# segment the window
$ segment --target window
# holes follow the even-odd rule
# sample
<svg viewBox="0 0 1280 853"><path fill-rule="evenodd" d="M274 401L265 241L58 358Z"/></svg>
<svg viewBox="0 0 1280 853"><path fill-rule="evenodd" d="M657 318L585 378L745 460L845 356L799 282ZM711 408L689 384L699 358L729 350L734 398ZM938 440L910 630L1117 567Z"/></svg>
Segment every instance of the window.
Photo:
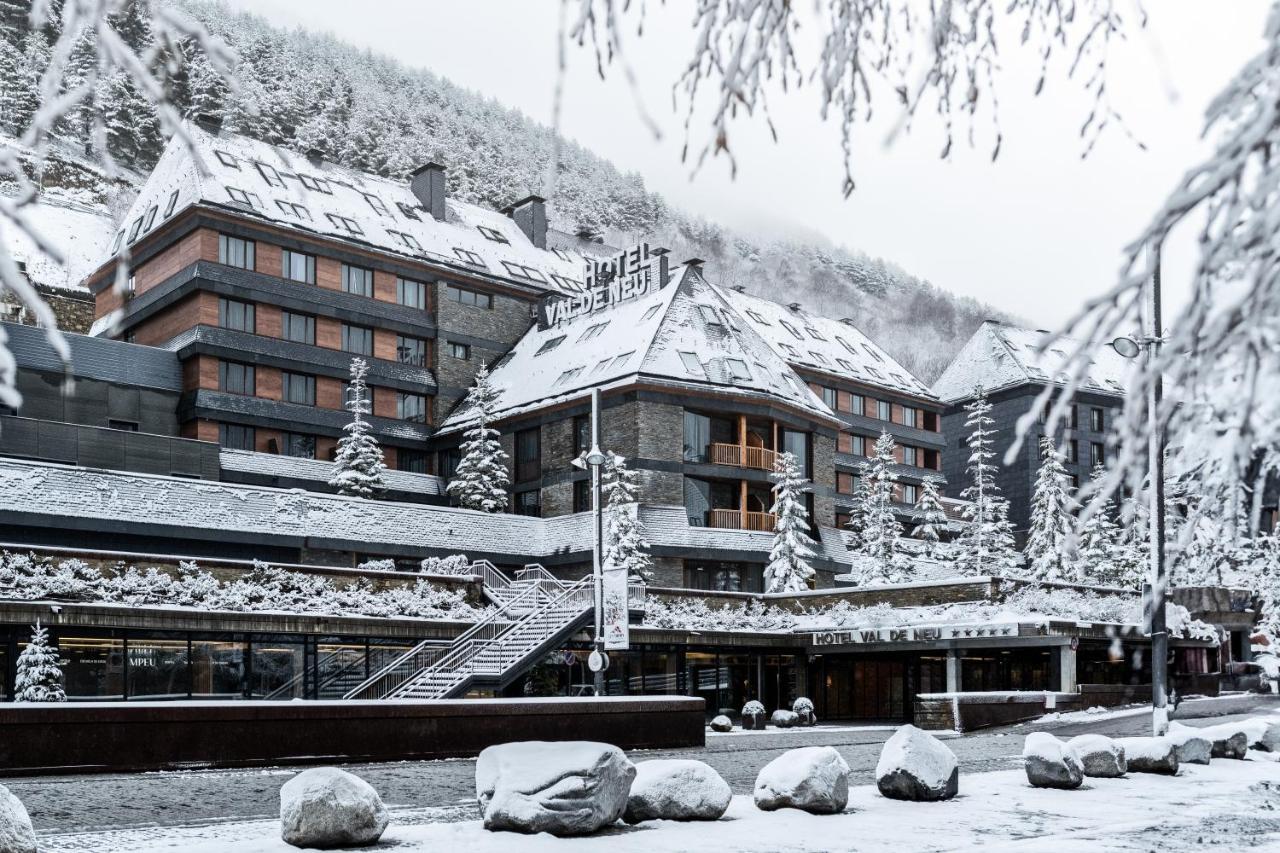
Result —
<svg viewBox="0 0 1280 853"><path fill-rule="evenodd" d="M338 228L352 234L358 235L362 235L363 233L356 221L350 218L331 213L325 213L326 217L334 227Z"/></svg>
<svg viewBox="0 0 1280 853"><path fill-rule="evenodd" d="M1072 464L1077 464L1079 461L1079 453L1078 442L1075 438L1068 441L1067 452L1067 461Z"/></svg>
<svg viewBox="0 0 1280 853"><path fill-rule="evenodd" d="M397 239L402 245L411 250L417 252L422 252L423 248L414 236L403 232L388 229L388 233Z"/></svg>
<svg viewBox="0 0 1280 853"><path fill-rule="evenodd" d="M494 242L505 244L509 244L509 240L500 232L494 229L484 226L477 226L477 230L487 239Z"/></svg>
<svg viewBox="0 0 1280 853"><path fill-rule="evenodd" d="M268 185L278 187L284 187L284 182L274 167L265 163L255 163L256 167Z"/></svg>
<svg viewBox="0 0 1280 853"><path fill-rule="evenodd" d="M437 455L437 469L441 477L446 480L451 479L454 475L461 460L461 450L457 448L448 449L439 451Z"/></svg>
<svg viewBox="0 0 1280 853"><path fill-rule="evenodd" d="M290 341L313 345L315 344L315 317L308 315L287 311L282 311L282 338Z"/></svg>
<svg viewBox="0 0 1280 853"><path fill-rule="evenodd" d="M457 287L453 285L446 285L446 298L459 304L487 309L493 309L493 296L490 294L473 291Z"/></svg>
<svg viewBox="0 0 1280 853"><path fill-rule="evenodd" d="M573 450L575 459L590 448L591 436L591 419L589 415L581 415L573 417L573 435L574 443Z"/></svg>
<svg viewBox="0 0 1280 853"><path fill-rule="evenodd" d="M475 266L482 267L486 266L482 258L477 253L458 247L454 247L453 251L457 257L465 263Z"/></svg>
<svg viewBox="0 0 1280 853"><path fill-rule="evenodd" d="M919 486L912 484L903 484L901 491L901 502L909 505L913 505L917 502L919 493Z"/></svg>
<svg viewBox="0 0 1280 853"><path fill-rule="evenodd" d="M135 273L131 271L129 274L127 281L127 293L136 293L136 277Z"/></svg>
<svg viewBox="0 0 1280 853"><path fill-rule="evenodd" d="M1079 475L1073 473L1068 475L1070 487L1073 492L1078 491L1080 487Z"/></svg>
<svg viewBox="0 0 1280 853"><path fill-rule="evenodd" d="M282 397L283 401L296 404L311 406L315 406L316 394L315 377L309 375L285 371L282 374Z"/></svg>
<svg viewBox="0 0 1280 853"><path fill-rule="evenodd" d="M837 404L837 391L833 388L822 386L812 386L826 405L834 410Z"/></svg>
<svg viewBox="0 0 1280 853"><path fill-rule="evenodd" d="M1097 442L1090 442L1090 463L1091 467L1099 467L1105 465L1105 448L1104 444Z"/></svg>
<svg viewBox="0 0 1280 853"><path fill-rule="evenodd" d="M229 153L219 150L215 150L215 154L220 163L238 171L239 167L237 160Z"/></svg>
<svg viewBox="0 0 1280 853"><path fill-rule="evenodd" d="M219 445L224 448L239 450L253 451L256 446L256 436L254 428L240 425L223 423L219 425Z"/></svg>
<svg viewBox="0 0 1280 853"><path fill-rule="evenodd" d="M798 340L802 340L803 336L798 329L786 321L780 321L784 328L789 332Z"/></svg>
<svg viewBox="0 0 1280 853"><path fill-rule="evenodd" d="M855 355L858 353L853 346L840 335L835 336L838 343L848 352Z"/></svg>
<svg viewBox="0 0 1280 853"><path fill-rule="evenodd" d="M545 341L535 353L535 357L555 349L566 339L566 335L559 335Z"/></svg>
<svg viewBox="0 0 1280 853"><path fill-rule="evenodd" d="M528 280L542 283L546 283L546 279L542 272L533 267L509 261L502 261L503 265L512 276Z"/></svg>
<svg viewBox="0 0 1280 853"><path fill-rule="evenodd" d="M809 354L815 362L824 365L829 365L829 363L822 353L815 351L809 351Z"/></svg>
<svg viewBox="0 0 1280 853"><path fill-rule="evenodd" d="M692 375L703 375L703 370L702 365L697 355L692 352L680 351L679 356L687 372Z"/></svg>
<svg viewBox="0 0 1280 853"><path fill-rule="evenodd" d="M903 425L911 427L916 427L918 422L918 410L912 407L903 407Z"/></svg>
<svg viewBox="0 0 1280 853"><path fill-rule="evenodd" d="M883 379L883 376L874 368L866 365L865 370L867 374L877 379Z"/></svg>
<svg viewBox="0 0 1280 853"><path fill-rule="evenodd" d="M113 419L108 419L108 429L132 432L137 432L139 427L138 422Z"/></svg>
<svg viewBox="0 0 1280 853"><path fill-rule="evenodd" d="M397 300L400 305L425 311L428 307L428 288L426 283L397 277Z"/></svg>
<svg viewBox="0 0 1280 853"><path fill-rule="evenodd" d="M403 202L397 202L397 206L403 216L409 219L417 221L421 221L420 217L417 211L414 207Z"/></svg>
<svg viewBox="0 0 1280 853"><path fill-rule="evenodd" d="M255 269L255 241L219 234L219 263L243 269L251 270Z"/></svg>
<svg viewBox="0 0 1280 853"><path fill-rule="evenodd" d="M655 304L646 310L645 314L642 316L641 321L646 321L652 318L662 306L659 304Z"/></svg>
<svg viewBox="0 0 1280 853"><path fill-rule="evenodd" d="M745 361L739 359L729 358L725 362L732 378L736 380L751 380L751 375L749 369Z"/></svg>
<svg viewBox="0 0 1280 853"><path fill-rule="evenodd" d="M720 317L715 308L709 305L698 305L697 309L700 315L706 325L717 326L723 325Z"/></svg>
<svg viewBox="0 0 1280 853"><path fill-rule="evenodd" d="M538 428L516 431L514 439L515 459L515 482L526 482L538 479L541 475L540 432Z"/></svg>
<svg viewBox="0 0 1280 853"><path fill-rule="evenodd" d="M226 189L229 196L233 202L257 208L262 208L262 203L260 197L256 194L228 186Z"/></svg>
<svg viewBox="0 0 1280 853"><path fill-rule="evenodd" d="M1090 411L1090 427L1093 432L1105 432L1105 418L1104 409L1097 407L1093 407Z"/></svg>
<svg viewBox="0 0 1280 853"><path fill-rule="evenodd" d="M571 292L580 292L584 289L581 281L556 274L551 272L550 277L553 283L561 290Z"/></svg>
<svg viewBox="0 0 1280 853"><path fill-rule="evenodd" d="M837 472L836 480L837 482L837 492L841 494L850 495L855 493L857 480L856 476L851 473L845 472Z"/></svg>
<svg viewBox="0 0 1280 853"><path fill-rule="evenodd" d="M562 372L554 383L552 387L558 387L574 380L582 373L583 367L579 366Z"/></svg>
<svg viewBox="0 0 1280 853"><path fill-rule="evenodd" d="M111 254L114 255L118 252L125 232L121 230L116 232L116 234L111 247Z"/></svg>
<svg viewBox="0 0 1280 853"><path fill-rule="evenodd" d="M903 445L901 448L903 464L918 467L919 463L919 451L916 447Z"/></svg>
<svg viewBox="0 0 1280 853"><path fill-rule="evenodd" d="M417 450L411 450L403 448L397 448L396 470L412 473L421 474L428 474L428 458L426 452Z"/></svg>
<svg viewBox="0 0 1280 853"><path fill-rule="evenodd" d="M537 517L541 516L540 497L540 491L535 489L518 493L514 497L514 512L519 515Z"/></svg>
<svg viewBox="0 0 1280 853"><path fill-rule="evenodd" d="M282 270L281 274L284 278L313 285L316 281L315 274L315 256L286 249L282 253Z"/></svg>
<svg viewBox="0 0 1280 853"><path fill-rule="evenodd" d="M625 366L636 352L634 350L622 354L616 357L613 361L611 368L616 370Z"/></svg>
<svg viewBox="0 0 1280 853"><path fill-rule="evenodd" d="M236 362L219 361L219 388L222 392L243 395L253 395L255 391L255 368L251 365Z"/></svg>
<svg viewBox="0 0 1280 853"><path fill-rule="evenodd" d="M763 325L772 325L763 316L756 311L749 308L746 312L748 316L752 318L756 322Z"/></svg>
<svg viewBox="0 0 1280 853"><path fill-rule="evenodd" d="M363 192L363 196L373 210L380 215L391 216L390 212L380 198L375 195Z"/></svg>
<svg viewBox="0 0 1280 853"><path fill-rule="evenodd" d="M342 327L342 349L347 352L362 355L373 355L373 330L367 327L358 326L344 323Z"/></svg>
<svg viewBox="0 0 1280 853"><path fill-rule="evenodd" d="M816 328L806 326L805 329L806 333L813 339L825 341L826 339Z"/></svg>
<svg viewBox="0 0 1280 853"><path fill-rule="evenodd" d="M147 212L145 216L144 223L142 228L143 232L149 231L153 225L158 211L157 206L152 206Z"/></svg>
<svg viewBox="0 0 1280 853"><path fill-rule="evenodd" d="M866 440L864 436L841 432L838 437L838 452L860 456L866 456Z"/></svg>
<svg viewBox="0 0 1280 853"><path fill-rule="evenodd" d="M135 220L129 230L128 243L131 243L135 241L141 228L142 222L142 218L140 217Z"/></svg>
<svg viewBox="0 0 1280 853"><path fill-rule="evenodd" d="M314 436L297 433L286 432L282 434L281 451L286 456L309 459L314 459L316 454L316 442Z"/></svg>
<svg viewBox="0 0 1280 853"><path fill-rule="evenodd" d="M344 291L351 294L367 297L373 297L373 271L369 269L342 263L341 268L342 287Z"/></svg>
<svg viewBox="0 0 1280 853"><path fill-rule="evenodd" d="M423 367L427 366L427 344L426 340L401 335L397 335L397 359L400 363Z"/></svg>
<svg viewBox="0 0 1280 853"><path fill-rule="evenodd" d="M843 358L837 358L836 361L838 365L848 373L856 373L856 370L852 363L847 359Z"/></svg>
<svg viewBox="0 0 1280 853"><path fill-rule="evenodd" d="M885 401L876 401L877 419L884 421L891 421L891 413L892 409L890 403Z"/></svg>
<svg viewBox="0 0 1280 853"><path fill-rule="evenodd" d="M883 362L883 359L879 353L871 347L864 343L862 345L864 350L877 362Z"/></svg>
<svg viewBox="0 0 1280 853"><path fill-rule="evenodd" d="M796 360L800 359L800 354L795 348L788 344L784 343L780 343L780 345L785 352L791 359Z"/></svg>
<svg viewBox="0 0 1280 853"><path fill-rule="evenodd" d="M471 349L470 345L451 341L447 342L447 351L451 357L462 360L469 360L471 357Z"/></svg>
<svg viewBox="0 0 1280 853"><path fill-rule="evenodd" d="M302 185L308 189L328 194L332 194L332 190L327 179L317 178L303 174L298 174L298 178Z"/></svg>
<svg viewBox="0 0 1280 853"><path fill-rule="evenodd" d="M223 298L219 298L219 325L223 328L252 333L255 331L255 308L254 304Z"/></svg>
<svg viewBox="0 0 1280 853"><path fill-rule="evenodd" d="M280 210L286 215L290 215L302 220L311 221L311 216L307 207L301 204L276 199L276 203Z"/></svg>
<svg viewBox="0 0 1280 853"><path fill-rule="evenodd" d="M408 421L423 423L427 422L427 410L426 399L424 395L401 392L397 392L397 418Z"/></svg>
<svg viewBox="0 0 1280 853"><path fill-rule="evenodd" d="M592 499L591 484L589 480L575 480L572 485L573 493L573 507L572 511L576 513L589 512L592 508Z"/></svg>
<svg viewBox="0 0 1280 853"><path fill-rule="evenodd" d="M1072 429L1078 429L1078 413L1079 407L1072 403L1069 407L1069 427Z"/></svg>
<svg viewBox="0 0 1280 853"><path fill-rule="evenodd" d="M807 478L811 476L810 438L808 433L794 430L783 430L781 434L782 438L782 450L793 454L798 461L801 475ZM809 518L813 518L812 511Z"/></svg>
<svg viewBox="0 0 1280 853"><path fill-rule="evenodd" d="M592 325L585 330L577 341L580 343L591 340L598 336L608 325L608 320L607 322Z"/></svg>
<svg viewBox="0 0 1280 853"><path fill-rule="evenodd" d="M612 358L606 358L601 360L600 360L592 371L593 376L604 371L613 360Z"/></svg>

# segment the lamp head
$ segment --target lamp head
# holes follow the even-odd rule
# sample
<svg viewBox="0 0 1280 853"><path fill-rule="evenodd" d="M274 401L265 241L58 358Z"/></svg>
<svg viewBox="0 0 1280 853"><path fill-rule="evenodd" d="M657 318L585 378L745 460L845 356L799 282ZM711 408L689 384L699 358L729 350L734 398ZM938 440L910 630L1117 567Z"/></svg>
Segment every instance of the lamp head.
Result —
<svg viewBox="0 0 1280 853"><path fill-rule="evenodd" d="M1119 355L1127 359L1131 359L1137 357L1140 352L1141 346L1133 339L1126 336L1121 336L1113 340L1110 345Z"/></svg>
<svg viewBox="0 0 1280 853"><path fill-rule="evenodd" d="M593 467L601 466L605 463L606 459L605 455L598 445L593 445L586 455L585 460L587 464Z"/></svg>

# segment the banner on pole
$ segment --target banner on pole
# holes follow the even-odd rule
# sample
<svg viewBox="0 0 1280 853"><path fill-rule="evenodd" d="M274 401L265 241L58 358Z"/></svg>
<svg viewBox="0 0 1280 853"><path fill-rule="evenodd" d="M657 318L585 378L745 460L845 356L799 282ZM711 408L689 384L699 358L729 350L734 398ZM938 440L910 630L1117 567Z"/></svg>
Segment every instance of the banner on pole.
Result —
<svg viewBox="0 0 1280 853"><path fill-rule="evenodd" d="M627 650L629 646L628 576L625 570L609 569L603 572L602 591L603 606L602 623L605 650Z"/></svg>

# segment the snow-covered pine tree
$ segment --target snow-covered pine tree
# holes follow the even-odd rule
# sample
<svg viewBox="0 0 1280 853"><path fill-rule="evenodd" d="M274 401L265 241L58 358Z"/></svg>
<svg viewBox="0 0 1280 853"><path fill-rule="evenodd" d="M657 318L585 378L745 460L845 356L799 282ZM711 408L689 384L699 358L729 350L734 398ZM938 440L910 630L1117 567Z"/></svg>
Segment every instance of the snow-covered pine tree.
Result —
<svg viewBox="0 0 1280 853"><path fill-rule="evenodd" d="M334 462L335 472L328 484L343 495L373 499L386 489L383 474L386 469L382 451L365 418L371 411L371 403L367 391L366 378L368 370L367 362L361 358L353 358L350 364L350 379L347 394L346 407L353 419L344 427L344 434L339 440Z"/></svg>
<svg viewBox="0 0 1280 853"><path fill-rule="evenodd" d="M609 451L602 475L602 489L604 501L604 566L626 569L629 577L648 581L652 578L652 562L648 553L649 544L646 539L644 527L638 516L638 473L627 467L625 458Z"/></svg>
<svg viewBox="0 0 1280 853"><path fill-rule="evenodd" d="M864 581L870 583L891 583L904 581L910 573L911 563L900 554L899 541L902 534L902 526L897 517L893 504L895 485L898 478L892 467L896 464L896 443L890 434L883 432L875 444L872 462L866 476L865 515L862 532L862 554L865 562Z"/></svg>
<svg viewBox="0 0 1280 853"><path fill-rule="evenodd" d="M974 400L964 407L967 412L965 426L969 433L966 443L970 452L966 471L970 482L959 496L967 502L962 511L966 524L957 541L957 568L964 574L1002 573L1017 564L1012 533L1008 519L1007 504L995 482L996 468L992 461L995 457L993 420L990 414L992 406L979 386Z"/></svg>
<svg viewBox="0 0 1280 853"><path fill-rule="evenodd" d="M795 592L807 590L815 573L809 561L814 555L816 544L809 535L808 513L803 496L808 491L807 480L802 476L796 457L787 451L778 456L772 476L775 499L771 511L776 517L775 534L764 576L766 592Z"/></svg>
<svg viewBox="0 0 1280 853"><path fill-rule="evenodd" d="M1120 543L1120 529L1115 520L1114 501L1108 500L1083 521L1077 520L1076 529L1077 549L1076 575L1078 580L1112 586L1128 587L1129 584L1121 582L1120 567L1116 559ZM1105 477L1105 469L1096 466L1091 473L1091 479L1096 485Z"/></svg>
<svg viewBox="0 0 1280 853"><path fill-rule="evenodd" d="M1071 506L1073 501L1069 493L1069 483L1062 454L1055 446L1052 437L1042 436L1039 445L1041 460L1034 489L1027 543L1024 552L1031 578L1042 581L1065 581L1074 579L1070 556L1067 552L1072 526Z"/></svg>
<svg viewBox="0 0 1280 853"><path fill-rule="evenodd" d="M47 630L37 621L30 641L20 654L16 662L15 702L66 702L66 697L62 684L63 676L57 647L49 645Z"/></svg>
<svg viewBox="0 0 1280 853"><path fill-rule="evenodd" d="M863 535L866 519L867 509L866 505L867 491L866 481L867 467L864 463L860 466L859 473L852 476L852 488L849 505L849 519L845 526L848 531L846 542L851 556L856 562L864 553L864 544Z"/></svg>
<svg viewBox="0 0 1280 853"><path fill-rule="evenodd" d="M510 484L510 477L506 463L507 457L498 439L499 432L488 426L501 391L491 381L487 367L482 366L476 375L475 383L468 393L465 404L473 425L464 432L466 439L461 446L462 457L446 490L464 507L489 512L499 512L506 508L508 501L507 489Z"/></svg>
<svg viewBox="0 0 1280 853"><path fill-rule="evenodd" d="M940 502L935 479L930 477L924 479L912 516L916 525L912 536L924 542L924 555L931 558L937 554L942 530L946 528L948 520Z"/></svg>

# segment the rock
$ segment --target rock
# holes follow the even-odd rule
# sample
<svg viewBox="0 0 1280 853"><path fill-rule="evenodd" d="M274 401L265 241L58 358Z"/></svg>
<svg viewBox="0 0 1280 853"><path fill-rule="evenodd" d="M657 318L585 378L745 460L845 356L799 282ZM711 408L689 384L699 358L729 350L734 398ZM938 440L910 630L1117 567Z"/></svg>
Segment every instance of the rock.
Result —
<svg viewBox="0 0 1280 853"><path fill-rule="evenodd" d="M815 814L834 814L842 811L847 804L849 767L838 751L828 746L793 749L769 762L759 773L755 784L754 797L758 809L769 811L785 808L796 808Z"/></svg>
<svg viewBox="0 0 1280 853"><path fill-rule="evenodd" d="M728 716L722 715L718 715L711 720L710 727L714 732L727 732L732 731L733 727L732 721Z"/></svg>
<svg viewBox="0 0 1280 853"><path fill-rule="evenodd" d="M766 712L764 706L760 702L753 700L747 702L742 709L742 728L745 730L764 730L766 726Z"/></svg>
<svg viewBox="0 0 1280 853"><path fill-rule="evenodd" d="M1171 775L1176 775L1179 768L1179 762L1177 745L1173 738L1166 737L1129 737L1116 739L1116 743L1124 749L1128 773L1149 773Z"/></svg>
<svg viewBox="0 0 1280 853"><path fill-rule="evenodd" d="M798 725L805 726L812 726L816 724L816 716L814 706L811 700L805 697L799 697L793 702L792 711L798 716Z"/></svg>
<svg viewBox="0 0 1280 853"><path fill-rule="evenodd" d="M1024 767L1029 783L1036 787L1075 789L1081 785L1084 777L1082 764L1074 750L1054 736L1045 732L1033 732L1026 737L1023 751Z"/></svg>
<svg viewBox="0 0 1280 853"><path fill-rule="evenodd" d="M710 765L694 760L651 760L637 763L635 778L631 786L623 818L629 824L656 819L679 820L717 820L725 814L732 797L732 791L727 783Z"/></svg>
<svg viewBox="0 0 1280 853"><path fill-rule="evenodd" d="M376 790L361 778L335 767L319 767L302 771L280 788L280 813L282 838L287 844L302 848L333 848L371 845L377 842L388 825L389 815Z"/></svg>
<svg viewBox="0 0 1280 853"><path fill-rule="evenodd" d="M1249 743L1248 748L1266 752L1280 752L1280 720L1270 720L1262 718L1251 718L1236 724L1248 735Z"/></svg>
<svg viewBox="0 0 1280 853"><path fill-rule="evenodd" d="M1067 746L1073 749L1080 759L1085 777L1113 778L1124 776L1128 767L1124 749L1112 739L1099 734L1085 734L1073 738L1067 742Z"/></svg>
<svg viewBox="0 0 1280 853"><path fill-rule="evenodd" d="M949 799L955 796L958 790L958 762L953 752L939 740L910 724L900 727L888 740L882 750L876 769L877 786L881 794L888 798L918 801L933 801Z"/></svg>
<svg viewBox="0 0 1280 853"><path fill-rule="evenodd" d="M581 741L551 742L529 741L491 746L482 751L476 763L476 792L486 829L533 833L546 832L558 836L589 834L616 822L623 815L636 769L620 749L609 744Z"/></svg>
<svg viewBox="0 0 1280 853"><path fill-rule="evenodd" d="M798 715L791 711L779 709L773 712L770 721L776 728L790 728L798 724Z"/></svg>
<svg viewBox="0 0 1280 853"><path fill-rule="evenodd" d="M1201 735L1212 740L1212 758L1245 759L1248 747L1249 734L1237 723L1225 723L1197 730Z"/></svg>
<svg viewBox="0 0 1280 853"><path fill-rule="evenodd" d="M38 849L34 830L28 813L22 802L4 786L0 784L0 850L4 853L37 853Z"/></svg>
<svg viewBox="0 0 1280 853"><path fill-rule="evenodd" d="M1213 741L1202 735L1201 730L1174 722L1170 724L1166 737L1174 742L1178 764L1209 764L1212 756Z"/></svg>

